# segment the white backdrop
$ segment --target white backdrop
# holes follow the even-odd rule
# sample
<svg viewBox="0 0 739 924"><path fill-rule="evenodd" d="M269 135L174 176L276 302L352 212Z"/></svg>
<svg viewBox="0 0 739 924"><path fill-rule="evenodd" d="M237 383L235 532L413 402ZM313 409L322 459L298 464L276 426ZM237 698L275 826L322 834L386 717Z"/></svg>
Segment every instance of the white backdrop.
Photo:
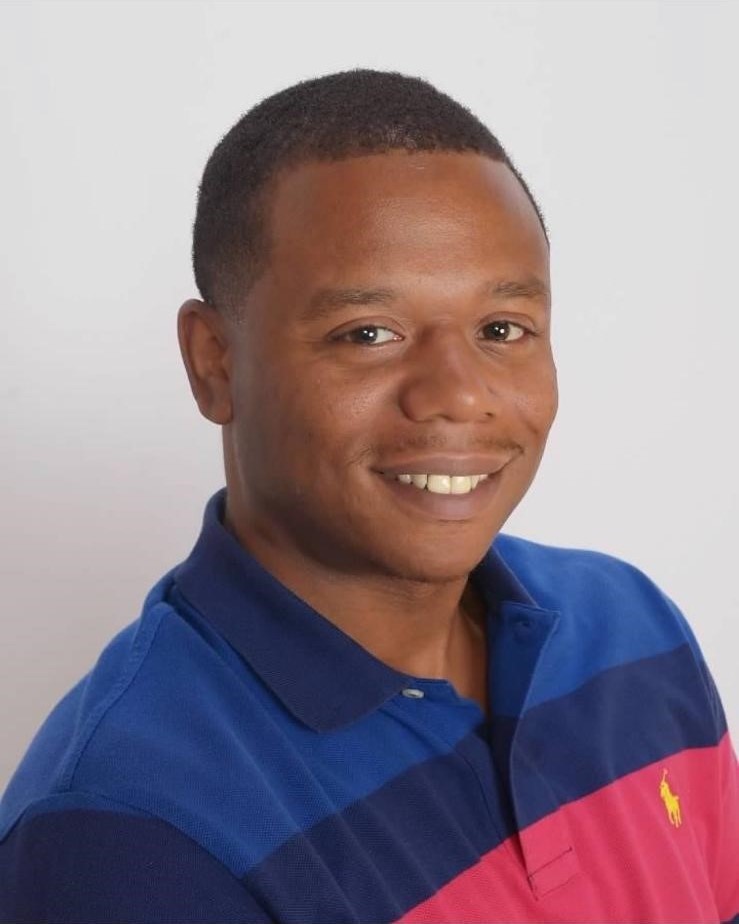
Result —
<svg viewBox="0 0 739 924"><path fill-rule="evenodd" d="M0 525L4 643L0 651L0 789L52 704L88 669L111 634L137 616L145 593L158 576L189 553L205 501L223 482L219 432L196 414L175 343L175 309L195 291L188 259L198 176L212 147L240 114L264 96L302 78L357 66L395 69L427 78L474 110L498 134L543 205L552 236L555 344L561 385L561 409L537 483L508 524L507 531L553 544L601 549L632 561L654 578L688 615L719 684L736 741L739 732L737 427L739 310L735 275L739 202L737 117L739 4L715 2L276 3L5 2L0 7L0 97L2 108L2 331L0 359L2 514Z"/></svg>

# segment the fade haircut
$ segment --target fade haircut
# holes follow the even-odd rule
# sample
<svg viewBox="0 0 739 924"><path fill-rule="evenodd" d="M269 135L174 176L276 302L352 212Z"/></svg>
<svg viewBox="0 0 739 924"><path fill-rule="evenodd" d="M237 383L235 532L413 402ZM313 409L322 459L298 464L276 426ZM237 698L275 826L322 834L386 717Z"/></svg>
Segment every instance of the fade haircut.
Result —
<svg viewBox="0 0 739 924"><path fill-rule="evenodd" d="M547 234L541 212L529 189L495 136L467 109L424 80L392 72L356 69L300 82L267 98L246 113L219 142L206 164L199 191L193 238L193 263L195 280L204 301L235 316L254 282L265 269L269 256L268 199L280 172L307 162L336 160L394 150L476 152L508 166L524 188Z"/></svg>

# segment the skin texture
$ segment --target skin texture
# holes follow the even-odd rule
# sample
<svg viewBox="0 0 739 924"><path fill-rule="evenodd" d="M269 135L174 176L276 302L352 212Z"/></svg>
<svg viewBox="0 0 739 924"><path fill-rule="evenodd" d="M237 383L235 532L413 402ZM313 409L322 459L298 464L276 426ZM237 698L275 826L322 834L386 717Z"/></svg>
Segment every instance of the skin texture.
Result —
<svg viewBox="0 0 739 924"><path fill-rule="evenodd" d="M296 166L278 178L267 215L272 249L267 269L247 295L238 321L192 299L179 310L179 339L193 393L204 416L222 426L227 486L227 526L253 555L282 582L385 663L414 676L447 679L487 710L483 608L467 577L533 481L557 407L556 372L550 346L549 252L543 230L524 191L507 166L475 154L402 151ZM453 520L415 501L406 504L383 472L391 466L400 471L446 471L423 465L424 458L475 456L474 473L499 471L493 487L472 504L469 514ZM352 299L327 298L326 290L354 290ZM514 327L491 327L493 322L508 320Z"/></svg>

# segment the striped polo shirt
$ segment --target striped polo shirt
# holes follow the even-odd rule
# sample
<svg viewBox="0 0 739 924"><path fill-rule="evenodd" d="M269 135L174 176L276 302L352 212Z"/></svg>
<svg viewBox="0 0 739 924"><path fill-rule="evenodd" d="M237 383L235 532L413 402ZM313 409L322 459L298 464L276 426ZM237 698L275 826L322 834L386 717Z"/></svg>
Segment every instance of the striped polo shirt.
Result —
<svg viewBox="0 0 739 924"><path fill-rule="evenodd" d="M559 549L500 534L470 576L486 606L490 718L446 681L409 676L383 664L263 569L222 525L224 490L209 501L200 536L190 556L151 589L140 618L112 640L90 673L61 701L39 731L4 796L0 818L0 920L7 922L384 922L715 922L732 920L739 910L739 778L722 707L694 637L676 606L635 567L599 553Z"/></svg>

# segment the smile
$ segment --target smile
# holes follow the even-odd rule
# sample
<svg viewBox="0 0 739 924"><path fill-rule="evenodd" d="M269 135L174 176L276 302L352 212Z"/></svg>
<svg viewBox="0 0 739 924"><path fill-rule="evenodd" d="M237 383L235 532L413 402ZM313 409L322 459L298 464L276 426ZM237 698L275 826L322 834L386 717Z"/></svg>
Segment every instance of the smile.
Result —
<svg viewBox="0 0 739 924"><path fill-rule="evenodd" d="M423 473L377 472L385 486L403 508L417 516L436 521L443 520L469 520L479 516L487 510L498 493L506 466L504 465L495 471L481 475L455 474L442 474L438 472Z"/></svg>
<svg viewBox="0 0 739 924"><path fill-rule="evenodd" d="M431 493L446 495L450 494L457 495L467 494L474 490L481 481L487 479L488 474L455 475L430 473L426 474L399 474L393 477L401 483L412 485L421 490L425 490Z"/></svg>

